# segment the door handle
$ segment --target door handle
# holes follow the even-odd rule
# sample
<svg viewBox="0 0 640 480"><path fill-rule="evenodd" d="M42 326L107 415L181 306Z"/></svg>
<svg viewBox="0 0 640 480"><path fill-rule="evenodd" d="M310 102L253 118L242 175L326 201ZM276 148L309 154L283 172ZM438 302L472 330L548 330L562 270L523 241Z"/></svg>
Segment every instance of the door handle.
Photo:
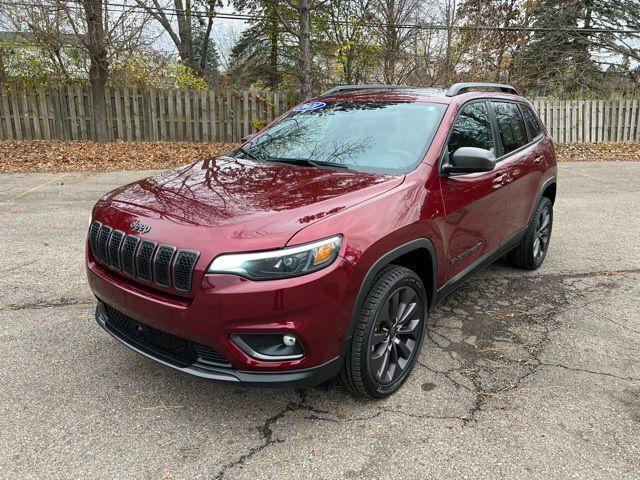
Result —
<svg viewBox="0 0 640 480"><path fill-rule="evenodd" d="M506 173L500 173L495 176L493 180L492 188L495 189L502 188L500 187L504 186L506 180L508 180L508 174Z"/></svg>
<svg viewBox="0 0 640 480"><path fill-rule="evenodd" d="M543 163L544 159L544 156L538 156L540 157L536 157L533 161L534 164L539 164Z"/></svg>

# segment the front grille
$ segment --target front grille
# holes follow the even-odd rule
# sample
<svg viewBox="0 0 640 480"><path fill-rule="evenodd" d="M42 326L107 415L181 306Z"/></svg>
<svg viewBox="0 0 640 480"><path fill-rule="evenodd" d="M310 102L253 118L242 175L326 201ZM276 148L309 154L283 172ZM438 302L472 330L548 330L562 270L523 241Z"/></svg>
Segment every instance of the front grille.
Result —
<svg viewBox="0 0 640 480"><path fill-rule="evenodd" d="M143 240L133 234L125 235L121 230L114 230L109 226L95 220L91 225L89 232L89 245L94 258L103 264L131 276L168 288L173 287L180 291L189 292L193 283L192 279L199 252L185 249L177 250L175 246L165 244L158 246L157 242L150 240Z"/></svg>
<svg viewBox="0 0 640 480"><path fill-rule="evenodd" d="M227 359L211 347L193 342L188 340L159 330L139 322L119 311L107 304L103 304L107 318L107 325L118 334L124 337L127 342L154 352L183 365L197 365L204 368L209 365L227 368L231 366Z"/></svg>

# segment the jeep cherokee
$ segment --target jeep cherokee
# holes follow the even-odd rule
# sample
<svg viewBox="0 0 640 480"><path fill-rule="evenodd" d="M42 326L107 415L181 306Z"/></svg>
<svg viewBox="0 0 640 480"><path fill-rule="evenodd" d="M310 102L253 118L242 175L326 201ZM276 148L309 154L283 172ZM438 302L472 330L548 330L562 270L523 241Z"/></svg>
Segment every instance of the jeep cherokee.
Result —
<svg viewBox="0 0 640 480"><path fill-rule="evenodd" d="M203 378L254 385L314 386L337 377L348 391L360 396L379 398L392 394L406 380L418 357L427 326L428 312L474 272L506 254L509 263L519 269L537 269L542 263L549 247L556 190L556 163L553 143L530 103L508 84L457 84L446 90L372 85L337 87L290 110L226 156L198 162L121 187L101 198L93 209L86 249L88 281L98 300L96 320L108 333L130 348L165 365Z"/></svg>

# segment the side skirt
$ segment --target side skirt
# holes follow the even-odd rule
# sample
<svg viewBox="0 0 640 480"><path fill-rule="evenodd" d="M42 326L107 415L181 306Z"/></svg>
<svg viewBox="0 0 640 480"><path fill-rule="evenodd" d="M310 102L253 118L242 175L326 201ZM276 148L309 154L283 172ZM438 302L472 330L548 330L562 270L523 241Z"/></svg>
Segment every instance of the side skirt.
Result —
<svg viewBox="0 0 640 480"><path fill-rule="evenodd" d="M433 304L436 305L440 302L477 272L485 268L503 255L519 245L527 230L527 226L512 235L499 246L488 252L452 278L438 290L436 300Z"/></svg>

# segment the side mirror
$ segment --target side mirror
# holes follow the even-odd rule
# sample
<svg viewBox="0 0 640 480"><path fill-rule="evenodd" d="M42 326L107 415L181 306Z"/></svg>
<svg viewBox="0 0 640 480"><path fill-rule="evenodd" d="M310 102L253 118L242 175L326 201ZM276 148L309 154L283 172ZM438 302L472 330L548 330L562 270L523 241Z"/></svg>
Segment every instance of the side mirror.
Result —
<svg viewBox="0 0 640 480"><path fill-rule="evenodd" d="M254 134L250 134L242 138L241 137L241 142L244 143L249 141L253 139L256 135L255 132Z"/></svg>
<svg viewBox="0 0 640 480"><path fill-rule="evenodd" d="M447 163L443 164L443 172L447 174L456 173L467 173L486 172L494 169L496 159L494 153L489 150L473 147L461 147L451 154Z"/></svg>

